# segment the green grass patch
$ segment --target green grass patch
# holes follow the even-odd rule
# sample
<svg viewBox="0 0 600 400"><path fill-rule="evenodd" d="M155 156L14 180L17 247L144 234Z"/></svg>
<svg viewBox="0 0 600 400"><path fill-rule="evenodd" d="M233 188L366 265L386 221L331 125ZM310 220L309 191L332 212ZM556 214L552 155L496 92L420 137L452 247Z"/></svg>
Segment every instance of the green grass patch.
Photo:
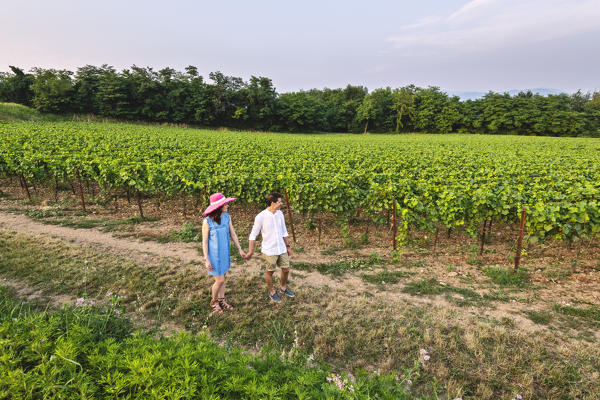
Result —
<svg viewBox="0 0 600 400"><path fill-rule="evenodd" d="M495 284L506 287L516 287L523 288L529 286L529 278L528 271L523 268L519 268L517 272L512 268L492 267L488 267L483 270L484 274L492 280Z"/></svg>
<svg viewBox="0 0 600 400"><path fill-rule="evenodd" d="M552 313L548 311L539 311L529 310L531 311L526 311L525 313L529 319L533 322L537 324L544 325L548 325L551 321L553 317Z"/></svg>
<svg viewBox="0 0 600 400"><path fill-rule="evenodd" d="M181 230L173 234L174 238L175 238L179 241L188 243L189 242L197 242L202 240L202 234L201 229L197 227L194 223L188 222L184 222Z"/></svg>
<svg viewBox="0 0 600 400"><path fill-rule="evenodd" d="M366 282L380 285L395 284L399 282L401 278L408 276L408 273L403 271L392 271L385 270L372 274L361 274L361 278Z"/></svg>
<svg viewBox="0 0 600 400"><path fill-rule="evenodd" d="M432 278L408 283L402 290L404 292L413 295L435 295L446 294L448 300L456 303L459 305L463 306L486 303L487 299L470 289L466 288L462 288L440 283L438 280Z"/></svg>
<svg viewBox="0 0 600 400"><path fill-rule="evenodd" d="M600 322L600 307L594 306L584 308L568 306L559 304L554 304L553 308L554 311L564 315L574 316L582 318L591 321Z"/></svg>
<svg viewBox="0 0 600 400"><path fill-rule="evenodd" d="M323 274L336 277L340 277L346 273L352 271L371 270L375 267L381 266L382 262L381 258L376 255L372 255L368 258L359 258L357 257L343 258L337 261L326 263L318 263L298 262L292 263L292 268L304 271L317 271Z"/></svg>
<svg viewBox="0 0 600 400"><path fill-rule="evenodd" d="M205 334L195 336L185 333L159 338L143 330L132 333L132 323L110 307L99 307L86 301L51 313L32 310L10 295L5 288L0 287L0 363L0 398L56 398L74 399L87 398L163 398L235 398L244 399L267 398L359 399L382 398L413 399L413 395L406 388L405 382L418 372L418 365L399 379L394 375L377 375L359 371L354 375L333 373L327 365L314 366L307 364L308 358L300 351L292 351L283 357L267 350L257 355L249 355L230 345L220 346Z"/></svg>
<svg viewBox="0 0 600 400"><path fill-rule="evenodd" d="M50 209L40 210L28 208L24 211L26 215L35 220L48 225L54 225L68 227L78 229L85 229L98 228L104 232L111 232L121 230L126 227L131 227L137 224L157 221L157 217L147 217L143 218L136 216L120 219L96 218L85 218L91 213L79 210L71 214L61 207ZM170 241L178 240L183 241L189 237L188 230L184 225L182 231L173 235L175 239ZM13 212L23 212L14 208Z"/></svg>
<svg viewBox="0 0 600 400"><path fill-rule="evenodd" d="M16 103L12 103L0 102L0 121L63 121L67 119L65 117L51 114L43 114L32 108Z"/></svg>

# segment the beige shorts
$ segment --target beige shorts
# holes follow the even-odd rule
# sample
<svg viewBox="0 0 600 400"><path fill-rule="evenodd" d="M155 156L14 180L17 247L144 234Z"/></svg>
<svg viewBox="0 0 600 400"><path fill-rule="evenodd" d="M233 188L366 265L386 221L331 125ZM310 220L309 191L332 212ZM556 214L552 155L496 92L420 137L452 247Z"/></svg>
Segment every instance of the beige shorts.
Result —
<svg viewBox="0 0 600 400"><path fill-rule="evenodd" d="M262 254L263 258L265 261L266 270L271 272L276 270L278 266L283 269L290 269L290 263L289 258L287 252L279 255L268 255Z"/></svg>

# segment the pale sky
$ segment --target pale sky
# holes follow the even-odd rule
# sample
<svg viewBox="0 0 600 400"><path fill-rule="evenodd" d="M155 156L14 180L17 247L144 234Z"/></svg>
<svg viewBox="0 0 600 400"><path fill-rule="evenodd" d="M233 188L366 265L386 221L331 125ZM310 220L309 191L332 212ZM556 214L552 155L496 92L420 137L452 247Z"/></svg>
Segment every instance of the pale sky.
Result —
<svg viewBox="0 0 600 400"><path fill-rule="evenodd" d="M343 87L347 84L364 85L371 89L388 86L397 87L412 83L421 86L434 85L448 91L502 91L530 88L552 88L570 92L577 90L600 90L600 0L509 0L333 1L231 1L214 2L173 0L169 1L107 0L94 2L85 0L1 1L0 14L0 71L9 71L9 65L76 70L80 66L108 64L120 70L132 66L171 67L181 71L188 65L195 65L203 76L217 70L247 79L252 75L270 77L279 92L324 87Z"/></svg>

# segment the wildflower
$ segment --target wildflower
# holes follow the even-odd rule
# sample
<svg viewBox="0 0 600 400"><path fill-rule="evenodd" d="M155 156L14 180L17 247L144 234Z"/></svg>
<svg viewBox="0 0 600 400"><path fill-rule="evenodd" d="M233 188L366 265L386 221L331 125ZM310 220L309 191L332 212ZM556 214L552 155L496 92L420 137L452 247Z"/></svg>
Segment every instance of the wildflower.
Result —
<svg viewBox="0 0 600 400"><path fill-rule="evenodd" d="M46 340L46 338L43 338L39 341L41 342L45 342Z"/></svg>
<svg viewBox="0 0 600 400"><path fill-rule="evenodd" d="M425 361L427 361L431 358L430 357L429 355L425 355L424 358Z"/></svg>
<svg viewBox="0 0 600 400"><path fill-rule="evenodd" d="M247 369L252 369L254 368L250 365L247 365Z"/></svg>
<svg viewBox="0 0 600 400"><path fill-rule="evenodd" d="M354 378L353 374L349 373L348 376L349 379L353 382L355 382L355 376Z"/></svg>
<svg viewBox="0 0 600 400"><path fill-rule="evenodd" d="M516 397L518 400L522 400L522 396L519 394L517 394Z"/></svg>
<svg viewBox="0 0 600 400"><path fill-rule="evenodd" d="M121 312L119 309L115 309L113 310L115 315L118 316L122 313Z"/></svg>
<svg viewBox="0 0 600 400"><path fill-rule="evenodd" d="M374 372L375 375L380 376L380 372L376 370Z"/></svg>
<svg viewBox="0 0 600 400"><path fill-rule="evenodd" d="M407 383L409 386L413 384L412 380L409 379L407 382Z"/></svg>
<svg viewBox="0 0 600 400"><path fill-rule="evenodd" d="M428 353L425 349L421 349L420 352L421 355L426 355Z"/></svg>
<svg viewBox="0 0 600 400"><path fill-rule="evenodd" d="M107 292L106 297L111 297L113 294L113 292L109 292L111 291Z"/></svg>
<svg viewBox="0 0 600 400"><path fill-rule="evenodd" d="M459 397L454 400L461 400L463 399Z"/></svg>
<svg viewBox="0 0 600 400"><path fill-rule="evenodd" d="M76 302L77 307L78 306L82 306L84 303L85 299L82 297L80 298L78 298Z"/></svg>

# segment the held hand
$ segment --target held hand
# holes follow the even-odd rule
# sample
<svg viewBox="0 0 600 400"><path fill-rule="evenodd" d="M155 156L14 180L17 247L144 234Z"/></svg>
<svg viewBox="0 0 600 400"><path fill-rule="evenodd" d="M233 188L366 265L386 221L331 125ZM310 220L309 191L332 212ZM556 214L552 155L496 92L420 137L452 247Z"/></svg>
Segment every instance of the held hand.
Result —
<svg viewBox="0 0 600 400"><path fill-rule="evenodd" d="M205 263L205 267L208 269L206 270L213 271L214 269L210 261L208 259Z"/></svg>
<svg viewBox="0 0 600 400"><path fill-rule="evenodd" d="M249 252L247 253L246 253L245 257L243 257L244 259L248 261L249 260L252 258L252 254L254 253Z"/></svg>
<svg viewBox="0 0 600 400"><path fill-rule="evenodd" d="M239 251L240 256L244 259L246 259L247 256L245 252L240 248Z"/></svg>
<svg viewBox="0 0 600 400"><path fill-rule="evenodd" d="M287 247L287 251L288 257L292 257L292 252L291 247Z"/></svg>

